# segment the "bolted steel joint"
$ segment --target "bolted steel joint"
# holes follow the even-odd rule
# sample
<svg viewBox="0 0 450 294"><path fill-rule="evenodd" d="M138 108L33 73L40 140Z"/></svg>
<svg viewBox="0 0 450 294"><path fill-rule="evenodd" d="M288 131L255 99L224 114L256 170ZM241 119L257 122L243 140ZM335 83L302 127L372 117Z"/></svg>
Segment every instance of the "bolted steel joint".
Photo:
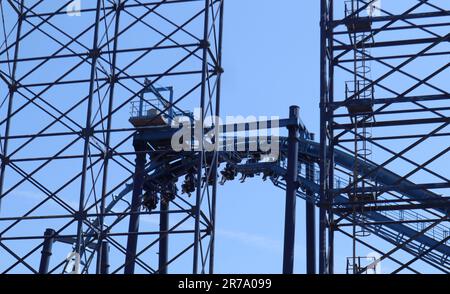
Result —
<svg viewBox="0 0 450 294"><path fill-rule="evenodd" d="M216 66L215 70L215 74L219 75L224 73L224 68L219 66Z"/></svg>
<svg viewBox="0 0 450 294"><path fill-rule="evenodd" d="M209 46L211 46L209 41L207 40L201 40L199 43L199 48L203 49L207 49L211 47Z"/></svg>
<svg viewBox="0 0 450 294"><path fill-rule="evenodd" d="M120 3L113 3L113 7L112 5L114 11L117 13L125 9L125 1L120 1Z"/></svg>
<svg viewBox="0 0 450 294"><path fill-rule="evenodd" d="M101 155L101 159L111 159L113 156L113 152L112 150L109 150L105 152L104 150Z"/></svg>
<svg viewBox="0 0 450 294"><path fill-rule="evenodd" d="M9 85L8 89L9 87L9 93L11 94L15 92L17 92L18 88L19 88L19 84L15 81L14 81Z"/></svg>
<svg viewBox="0 0 450 294"><path fill-rule="evenodd" d="M26 12L24 12L19 15L18 16L18 20L22 21L26 21L25 20L27 17Z"/></svg>
<svg viewBox="0 0 450 294"><path fill-rule="evenodd" d="M74 219L77 221L83 221L87 219L87 212L85 211L78 211L74 213Z"/></svg>
<svg viewBox="0 0 450 294"><path fill-rule="evenodd" d="M118 81L119 80L117 75L109 75L108 78L108 83L113 84L117 83Z"/></svg>
<svg viewBox="0 0 450 294"><path fill-rule="evenodd" d="M88 128L83 128L80 133L81 136L85 138L90 137L94 135L94 129L92 128L86 129Z"/></svg>
<svg viewBox="0 0 450 294"><path fill-rule="evenodd" d="M99 49L91 49L90 51L89 49L88 56L89 58L93 59L97 59L99 56L100 58L101 52Z"/></svg>
<svg viewBox="0 0 450 294"><path fill-rule="evenodd" d="M2 155L0 155L0 160L2 165L5 166L9 165L10 163L10 158L6 156Z"/></svg>

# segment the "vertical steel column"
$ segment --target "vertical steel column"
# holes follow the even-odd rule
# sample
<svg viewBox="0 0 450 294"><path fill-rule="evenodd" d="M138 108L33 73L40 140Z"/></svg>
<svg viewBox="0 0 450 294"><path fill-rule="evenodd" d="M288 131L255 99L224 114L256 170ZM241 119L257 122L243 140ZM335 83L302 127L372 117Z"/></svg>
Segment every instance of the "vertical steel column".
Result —
<svg viewBox="0 0 450 294"><path fill-rule="evenodd" d="M327 220L325 203L327 198L327 149L327 130L326 125L327 119L327 34L326 36L327 28L326 29L327 21L327 0L321 0L321 19L320 23L321 27L320 50L320 127L320 187L319 230L319 274L326 274L327 255L326 244L326 228Z"/></svg>
<svg viewBox="0 0 450 294"><path fill-rule="evenodd" d="M93 47L90 53L90 57L92 60L90 70L90 75L88 103L87 108L85 129L82 132L84 137L83 158L81 174L81 179L79 203L79 207L75 217L77 221L77 235L75 245L75 251L80 254L83 241L83 223L85 216L85 202L87 169L90 153L89 147L90 143L90 138L92 135L92 112L94 96L94 91L96 78L97 62L100 53L98 47L99 30L100 20L99 22L102 2L101 0L97 0L94 31L93 38Z"/></svg>
<svg viewBox="0 0 450 294"><path fill-rule="evenodd" d="M214 183L212 189L211 210L210 231L210 235L209 270L209 274L214 274L214 267L215 245L214 246L215 239L216 217L217 192L217 181L214 181ZM213 161L212 170L212 177L217 178L218 155L218 152L215 152ZM218 136L216 138L219 140ZM216 126L217 128L217 123Z"/></svg>
<svg viewBox="0 0 450 294"><path fill-rule="evenodd" d="M169 226L169 202L162 200L160 207L160 225L159 248L159 274L167 274L168 272L167 266L168 260L168 241L169 234L168 236Z"/></svg>
<svg viewBox="0 0 450 294"><path fill-rule="evenodd" d="M101 259L100 270L100 274L105 275L109 274L109 266L110 268L109 261L109 250L110 252L109 242L105 240L103 240L101 244L101 255L102 253Z"/></svg>
<svg viewBox="0 0 450 294"><path fill-rule="evenodd" d="M295 239L296 211L296 201L298 185L298 171L299 131L299 106L291 106L289 118L296 121L296 123L289 126L288 149L288 161L286 183L286 195L285 218L284 243L283 268L283 274L293 274L294 268Z"/></svg>
<svg viewBox="0 0 450 294"><path fill-rule="evenodd" d="M130 217L128 233L127 248L124 273L127 274L134 274L135 266L135 259L136 255L138 238L139 226L139 222L141 206L141 198L143 190L143 185L145 173L146 157L145 146L141 146L140 142L135 142L136 160L135 171L133 181L133 190L131 206L130 211Z"/></svg>
<svg viewBox="0 0 450 294"><path fill-rule="evenodd" d="M4 155L0 154L0 213L2 206L2 199L6 168L8 161L8 145L9 137L11 126L11 115L13 107L14 95L17 89L16 78L17 67L17 63L19 52L21 35L23 22L25 18L25 14L23 12L24 0L20 1L20 15L18 15L18 19L16 37L16 42L14 52L14 58L12 68L10 85L9 86L8 105L5 132L3 147L3 154ZM1 145L1 139L0 142Z"/></svg>
<svg viewBox="0 0 450 294"><path fill-rule="evenodd" d="M52 254L52 247L55 240L56 235L56 231L52 229L46 229L44 236L43 248L41 252L41 257L39 270L39 274L47 274L49 268L50 258Z"/></svg>
<svg viewBox="0 0 450 294"><path fill-rule="evenodd" d="M112 114L116 81L117 79L116 74L117 52L118 46L119 28L121 11L125 2L119 1L116 7L116 15L114 33L113 49L111 66L110 85L107 125L105 142L106 148L104 156L104 162L102 182L102 189L100 209L99 222L100 232L98 240L99 244L102 244L105 237L104 225L105 205L107 190L107 185L109 164L109 160L112 155L112 151L110 150L110 146L112 122ZM98 274L101 270L101 265L103 264L102 257L104 256L102 252L103 248L102 246L98 246L96 271Z"/></svg>
<svg viewBox="0 0 450 294"><path fill-rule="evenodd" d="M218 46L217 67L216 71L217 75L216 102L216 107L215 112L217 119L215 125L217 129L219 126L220 109L221 93L221 77L223 72L222 63L222 55L223 33L224 2L225 1L221 1L220 8L219 23L219 39ZM217 189L217 181L214 181L212 190L211 209L211 218L210 245L209 268L209 274L214 274L215 245L216 221L216 211ZM218 156L218 152L215 152L213 161L212 171L212 175L215 179L217 178ZM220 134L217 130L216 135L216 139L218 143L220 140ZM215 150L218 151L218 148Z"/></svg>
<svg viewBox="0 0 450 294"><path fill-rule="evenodd" d="M327 159L328 165L327 175L328 179L327 194L327 201L329 204L330 209L328 211L328 254L327 258L328 264L328 274L334 274L334 216L331 208L334 201L334 163L334 148L335 150L334 141L334 125L333 121L334 113L334 109L328 109L328 115L327 132L330 138L331 138L328 143ZM334 103L334 65L333 61L334 57L334 53L332 49L327 51L327 55L329 60L328 65L328 87L327 91L328 97L328 103ZM333 48L334 44L333 29L326 24L326 29L328 48ZM329 0L327 15L327 23L332 23L334 17L334 0Z"/></svg>
<svg viewBox="0 0 450 294"><path fill-rule="evenodd" d="M194 215L195 219L195 228L193 248L193 274L198 274L198 263L200 246L200 216L202 197L202 184L201 182L202 178L204 155L204 146L203 142L204 136L204 131L201 127L199 133L200 138L198 138L199 142L199 155L197 167L197 181L195 207ZM208 75L208 61L207 63L209 44L208 40L209 28L209 14L210 0L205 0L204 15L204 30L203 39L200 44L202 51L202 81L201 86L200 109L200 115L199 120L203 125L207 90L206 86Z"/></svg>
<svg viewBox="0 0 450 294"><path fill-rule="evenodd" d="M316 274L316 232L315 234L316 226L316 212L315 214L316 205L314 201L314 194L310 191L306 191L308 198L306 202L306 264L307 262L306 271L308 275ZM306 163L306 174L307 180L315 182L315 174L314 163ZM310 140L314 140L314 136L312 135Z"/></svg>

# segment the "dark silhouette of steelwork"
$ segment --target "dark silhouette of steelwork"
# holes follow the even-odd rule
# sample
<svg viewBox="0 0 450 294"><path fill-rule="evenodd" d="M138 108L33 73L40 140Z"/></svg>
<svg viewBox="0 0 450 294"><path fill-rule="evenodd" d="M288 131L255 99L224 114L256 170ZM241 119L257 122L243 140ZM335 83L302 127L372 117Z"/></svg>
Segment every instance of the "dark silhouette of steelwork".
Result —
<svg viewBox="0 0 450 294"><path fill-rule="evenodd" d="M175 199L152 212L144 211L141 202L146 171L162 156L137 139L131 147L133 139L146 130L144 126L133 125L128 121L131 102L136 101L144 94L158 95L161 105L152 105L151 100L145 100L146 106L158 110L159 115L173 115L187 109L201 108L200 121L207 115L219 115L223 1L213 0L198 1L186 0L136 1L132 0L96 1L71 1L1 1L2 24L1 61L1 154L0 197L2 205L1 218L1 254L9 257L2 264L2 272L29 271L33 273L61 273L64 268L71 270L79 266L79 273L101 273L134 272L167 272L167 267L192 250L193 273L213 272L215 200L216 194L215 184L203 186L198 180L195 197ZM161 214L161 232L142 228L142 219ZM199 148L196 167L199 177L203 177L207 160ZM17 193L25 188L34 199L25 199L17 209ZM178 242L178 253L168 255L168 239L176 240L181 235ZM133 182L132 196L118 195L128 182ZM160 88L177 84L176 92L168 94ZM40 269L36 268L36 255L43 251ZM52 222L52 236L43 226ZM109 250L114 259L108 258L104 250ZM66 258L68 253L74 253L71 258ZM154 249L159 242L159 251Z"/></svg>
<svg viewBox="0 0 450 294"><path fill-rule="evenodd" d="M176 263L185 260L185 273L214 273L215 236L217 184L259 176L286 192L283 273L294 273L296 214L296 200L306 200L306 269L308 274L334 274L334 234L346 236L353 246L353 256L346 257L347 273L361 274L375 271L380 261L388 259L399 266L394 272L420 272L414 265L419 261L447 274L450 268L449 228L441 223L448 222L449 197L441 196L449 185L444 173L429 166L445 156L448 150L433 146L411 159L407 153L432 138L445 138L448 119L444 114L448 107L432 104L448 98L447 83L435 84L434 78L447 74L442 57L449 54L444 45L449 41L448 32L436 32L448 24L440 18L449 16L449 10L428 1L404 0L405 14L393 14L384 5L375 16L371 1L321 1L321 134L319 144L300 119L300 108L292 105L287 120L257 122L257 129L288 129L289 137L262 138L241 135L255 127L251 123L220 125L218 121L195 128L195 132L177 142L184 146L185 150L174 150L174 135L181 130L180 117L197 126L209 116L220 117L222 61L223 0L83 1L79 11L72 1L0 1L3 34L0 45L1 112L0 238L1 272L129 274L137 273L168 274ZM415 60L440 57L424 78L416 68L404 68ZM419 31L429 36L416 39L414 32L404 39L386 39L385 32ZM260 146L270 144L279 147L279 158L268 160L269 152ZM380 258L359 256L357 243L379 254ZM414 81L413 86L387 80L397 74ZM369 235L394 246L390 250L368 241ZM416 127L424 124L442 124L430 132ZM392 135L385 128L403 127ZM412 51L396 52L392 48L408 48ZM413 170L404 172L400 166L412 166ZM407 115L402 119L392 119L392 115ZM414 12L425 6L429 12ZM207 142L217 147L209 151ZM431 22L415 24L422 19ZM400 251L409 257L395 255ZM320 220L316 225L316 209Z"/></svg>
<svg viewBox="0 0 450 294"><path fill-rule="evenodd" d="M286 194L285 217L284 253L283 262L283 274L293 274L294 272L295 235L296 221L296 206L298 175L299 165L298 160L299 140L299 124L297 123L289 127L288 148L287 177L286 175ZM300 117L300 111L299 107L291 107L290 112L290 120L299 121Z"/></svg>
<svg viewBox="0 0 450 294"><path fill-rule="evenodd" d="M347 269L357 274L366 272L373 267L373 263L363 266L361 262L365 257L358 256L358 244L375 251L381 256L376 263L389 258L400 266L394 273L407 269L416 273L412 266L418 259L444 273L449 273L448 252L444 247L449 237L444 234L448 220L449 206L446 189L450 187L447 180L445 158L449 149L433 139L445 140L448 134L445 130L448 125L447 107L442 105L441 101L449 98L448 83L442 81L449 77L448 63L444 60L448 53L449 33L444 29L448 26L449 8L445 1L404 1L400 2L359 0L345 1L321 0L321 155L320 195L322 204L320 215L320 272L332 274L334 270L334 234L341 233L353 239L353 256L347 259ZM395 234L380 237L394 245L393 250L386 251L363 240L387 225L405 226ZM354 161L343 168L337 161L343 151L353 155ZM397 260L395 254L401 249L410 254L406 261ZM389 218L376 220L369 215L375 211ZM424 244L418 245L418 238L431 238ZM343 202L336 200L343 195L347 196ZM341 213L348 214L347 218L340 217Z"/></svg>

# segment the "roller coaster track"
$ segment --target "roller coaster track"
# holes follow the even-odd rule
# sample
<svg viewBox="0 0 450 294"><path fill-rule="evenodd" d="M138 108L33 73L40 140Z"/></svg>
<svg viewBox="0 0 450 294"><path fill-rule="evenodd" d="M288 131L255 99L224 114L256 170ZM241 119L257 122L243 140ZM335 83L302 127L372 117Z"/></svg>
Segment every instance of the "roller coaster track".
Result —
<svg viewBox="0 0 450 294"><path fill-rule="evenodd" d="M405 211L401 213L394 210L372 211L368 210L363 212L364 216L376 224L366 226L365 229L374 235L396 246L400 245L400 249L444 273L450 273L450 246L447 245L449 228L439 223L427 229L427 220L432 215L436 218L447 220L448 211L441 208L423 209L423 213ZM274 185L284 190L286 186L284 179L286 172L287 138L280 138L280 159L275 162L250 162L249 158L254 158L255 152L246 151L240 152L219 152L219 163L231 165L238 174L254 176L263 175L265 180L270 179ZM430 199L436 199L440 196L427 190L419 189L414 189L415 184L384 168L380 168L372 162L361 161L356 165L361 168L361 172L366 172L377 169L377 172L372 175L371 180L382 185L390 186L396 184L394 190L396 194L390 193L399 199L408 199L415 203ZM178 153L168 152L171 156L170 164L160 168L162 163L152 162L147 168L147 181L156 181L169 175L176 178L181 178L196 164L197 160L195 156L191 154ZM317 181L307 179L304 169L299 168L299 188L297 193L298 197L306 201L313 201L319 206L319 185ZM308 140L300 139L300 145L298 159L300 163L317 163L319 152L319 144ZM341 151L336 154L335 163L345 170L351 172L355 163L354 157ZM105 211L110 212L124 197L132 191L132 185L126 185L109 203ZM336 206L345 207L349 205L349 199L345 193L334 198ZM338 213L336 214L348 221L352 221L352 214ZM89 231L84 244L89 244L95 241ZM239 144L247 146L256 139L247 139ZM336 177L336 182L346 185L345 180ZM98 220L93 223L95 227ZM176 197L183 197L181 194Z"/></svg>

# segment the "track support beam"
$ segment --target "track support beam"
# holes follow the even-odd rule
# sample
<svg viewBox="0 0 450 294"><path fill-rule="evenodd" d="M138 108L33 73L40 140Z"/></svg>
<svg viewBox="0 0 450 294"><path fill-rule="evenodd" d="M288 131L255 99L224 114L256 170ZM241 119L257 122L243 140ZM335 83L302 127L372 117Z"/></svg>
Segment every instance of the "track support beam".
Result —
<svg viewBox="0 0 450 294"><path fill-rule="evenodd" d="M146 157L146 153L144 152L144 148L140 148L140 146L135 146L136 154L136 161L134 178L133 183L133 190L130 216L129 227L129 234L127 242L127 250L125 263L125 267L124 274L134 274L135 266L135 262L137 247L139 228L139 214L141 207L141 198L143 190L143 185L145 173Z"/></svg>
<svg viewBox="0 0 450 294"><path fill-rule="evenodd" d="M169 207L169 203L165 201L161 201L160 224L160 229L159 252L159 274L167 274L168 272L167 268L168 258L168 241L169 219L169 212L168 214Z"/></svg>
<svg viewBox="0 0 450 294"><path fill-rule="evenodd" d="M109 266L110 268L109 261L109 250L110 252L109 242L105 240L103 240L101 244L101 257L100 274L105 275L109 274Z"/></svg>
<svg viewBox="0 0 450 294"><path fill-rule="evenodd" d="M288 146L288 162L286 182L287 182L286 196L285 219L284 245L283 268L283 274L293 274L294 270L294 249L295 247L296 201L298 185L298 162L299 140L299 124L293 124L288 127L289 131ZM299 106L290 106L290 119L297 121L299 121Z"/></svg>
<svg viewBox="0 0 450 294"><path fill-rule="evenodd" d="M52 254L52 249L56 234L55 230L51 229L46 229L45 233L44 234L44 239L43 248L41 252L41 257L39 270L39 274L47 274L49 268L50 258Z"/></svg>
<svg viewBox="0 0 450 294"><path fill-rule="evenodd" d="M316 215L315 210L314 195L311 191L307 191L308 201L306 201L306 260L307 264L306 269L307 274L311 275L316 274L316 231L315 233L316 225ZM308 163L306 166L306 175L308 180L315 181L314 171L314 164Z"/></svg>

